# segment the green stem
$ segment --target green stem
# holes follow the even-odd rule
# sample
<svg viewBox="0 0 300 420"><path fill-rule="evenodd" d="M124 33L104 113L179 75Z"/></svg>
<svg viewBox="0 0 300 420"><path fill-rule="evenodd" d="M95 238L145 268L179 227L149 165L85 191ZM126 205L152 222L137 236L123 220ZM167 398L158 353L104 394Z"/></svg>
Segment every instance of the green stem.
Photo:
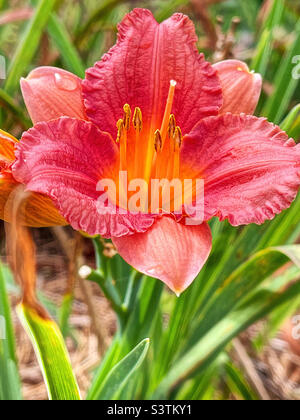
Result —
<svg viewBox="0 0 300 420"><path fill-rule="evenodd" d="M105 296L111 303L112 307L118 316L118 318L121 327L123 327L126 319L126 313L123 309L121 299L114 285L110 281L105 279L102 271L98 270L92 270L90 274L88 275L86 279L93 282L97 283L99 285Z"/></svg>
<svg viewBox="0 0 300 420"><path fill-rule="evenodd" d="M127 313L130 306L131 298L132 300L133 287L138 273L134 270L133 270L130 276L129 281L127 288L125 297L124 301L122 305L122 309Z"/></svg>
<svg viewBox="0 0 300 420"><path fill-rule="evenodd" d="M100 270L105 271L104 269L106 264L105 264L103 252L104 248L103 245L100 240L99 237L94 237L96 238L92 238L95 254L96 264L97 269Z"/></svg>

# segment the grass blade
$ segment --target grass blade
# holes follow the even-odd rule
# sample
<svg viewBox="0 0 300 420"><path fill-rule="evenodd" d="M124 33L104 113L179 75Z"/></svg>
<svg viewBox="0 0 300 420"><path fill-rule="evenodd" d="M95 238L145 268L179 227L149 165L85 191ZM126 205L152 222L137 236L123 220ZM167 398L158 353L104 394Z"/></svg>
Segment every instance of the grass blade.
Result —
<svg viewBox="0 0 300 420"><path fill-rule="evenodd" d="M293 69L295 65L293 62L293 57L299 53L300 35L300 21L295 29L296 33L296 38L292 46L288 50L286 54L283 58L275 77L274 81L275 91L268 99L263 111L262 114L267 116L270 120L277 124L280 122L287 109L293 95L297 87L299 80L295 77L293 77Z"/></svg>
<svg viewBox="0 0 300 420"><path fill-rule="evenodd" d="M15 348L15 340L10 308L6 287L6 283L4 273L0 262L0 374L0 400L22 400L20 379L17 366L17 362Z"/></svg>
<svg viewBox="0 0 300 420"><path fill-rule="evenodd" d="M93 397L90 399L97 400L116 400L121 392L124 388L132 376L137 370L141 365L145 358L147 354L149 347L150 339L145 339L140 343L126 356L115 366L112 369L109 373L104 382L100 384L99 388L94 390Z"/></svg>
<svg viewBox="0 0 300 420"><path fill-rule="evenodd" d="M9 68L8 75L5 85L5 89L7 93L12 94L18 86L20 78L23 76L36 52L39 45L39 42L44 29L49 19L51 13L56 3L56 0L40 0L34 15L28 25L24 35L16 51L13 59Z"/></svg>
<svg viewBox="0 0 300 420"><path fill-rule="evenodd" d="M60 331L55 322L50 319L46 319L38 314L35 310L27 305L23 304L18 306L18 315L33 344L44 378L47 388L50 400L80 400L80 394L65 345L63 338Z"/></svg>
<svg viewBox="0 0 300 420"><path fill-rule="evenodd" d="M289 113L282 123L280 125L283 131L286 131L288 135L292 136L292 131L295 124L300 117L300 104L297 104Z"/></svg>
<svg viewBox="0 0 300 420"><path fill-rule="evenodd" d="M240 302L246 296L250 294L256 288L267 278L290 260L294 262L295 265L300 266L300 247L295 244L290 246L269 248L258 252L247 261L238 267L219 287L209 305L201 312L197 326L191 340L192 344L193 343L208 332L220 320L233 310Z"/></svg>
<svg viewBox="0 0 300 420"><path fill-rule="evenodd" d="M202 367L203 369L209 365L220 353L229 342L242 331L247 328L255 322L269 314L275 309L287 303L291 298L300 293L300 282L297 282L282 293L265 291L255 294L252 299L247 301L226 317L215 325L206 336L199 340L183 357L178 360L169 371L165 378L155 392L152 397L154 399L165 397L176 384L180 383L195 371Z"/></svg>
<svg viewBox="0 0 300 420"><path fill-rule="evenodd" d="M228 362L225 367L227 376L227 384L232 392L240 397L244 400L250 401L259 399L256 397L254 392L246 381L241 371L232 363Z"/></svg>
<svg viewBox="0 0 300 420"><path fill-rule="evenodd" d="M273 5L270 14L264 27L264 30L261 35L260 40L258 44L256 53L252 62L251 68L262 75L264 79L266 73L267 67L271 56L272 50L273 34L274 28L280 24L283 15L284 7L284 0L273 0Z"/></svg>
<svg viewBox="0 0 300 420"><path fill-rule="evenodd" d="M49 20L48 25L48 30L51 38L54 42L61 54L62 59L65 64L67 69L82 78L85 76L85 67L79 55L79 54L74 46L66 29L62 22L54 15L52 15Z"/></svg>
<svg viewBox="0 0 300 420"><path fill-rule="evenodd" d="M80 29L77 34L75 42L75 45L80 45L84 40L88 33L93 30L94 26L108 13L115 7L124 2L122 1L124 0L106 0L102 2L101 2L100 6L97 8L95 10L91 15L88 20Z"/></svg>
<svg viewBox="0 0 300 420"><path fill-rule="evenodd" d="M5 107L11 112L12 112L16 120L17 120L21 123L22 127L26 130L32 126L30 119L26 117L23 111L23 109L18 106L10 95L2 89L0 87L0 103Z"/></svg>

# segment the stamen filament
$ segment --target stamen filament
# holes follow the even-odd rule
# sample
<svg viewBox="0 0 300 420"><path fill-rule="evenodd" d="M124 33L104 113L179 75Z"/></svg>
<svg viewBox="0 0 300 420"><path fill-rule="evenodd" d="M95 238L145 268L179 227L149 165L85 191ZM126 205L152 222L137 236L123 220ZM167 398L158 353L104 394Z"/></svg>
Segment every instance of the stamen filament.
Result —
<svg viewBox="0 0 300 420"><path fill-rule="evenodd" d="M176 180L180 179L180 150L182 143L182 133L180 127L176 126L173 138L172 146L171 146L173 149L172 154L173 152L173 159L170 160L173 164L172 176L172 180ZM174 189L174 194L172 198L171 199L170 208L171 206L172 211L178 211L182 205L183 203L183 199L182 194L181 194L177 196Z"/></svg>
<svg viewBox="0 0 300 420"><path fill-rule="evenodd" d="M121 118L117 123L118 133L116 142L119 143L120 159L120 171L126 170L127 158L127 131L124 126L124 122Z"/></svg>
<svg viewBox="0 0 300 420"><path fill-rule="evenodd" d="M119 143L120 157L120 171L123 171L127 169L127 150L128 132L130 128L131 118L131 109L129 105L125 104L123 108L124 112L124 116L123 119L119 119L117 123L118 133L116 142Z"/></svg>

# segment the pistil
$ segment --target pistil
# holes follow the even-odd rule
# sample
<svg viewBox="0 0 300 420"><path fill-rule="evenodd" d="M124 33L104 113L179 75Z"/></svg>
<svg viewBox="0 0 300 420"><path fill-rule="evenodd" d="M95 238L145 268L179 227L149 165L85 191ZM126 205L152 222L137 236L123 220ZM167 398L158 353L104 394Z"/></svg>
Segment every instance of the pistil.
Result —
<svg viewBox="0 0 300 420"><path fill-rule="evenodd" d="M162 141L162 145L163 147L167 137L169 125L170 123L170 117L174 100L175 90L177 82L171 79L170 84L169 91L166 105L163 119L160 131L161 133Z"/></svg>

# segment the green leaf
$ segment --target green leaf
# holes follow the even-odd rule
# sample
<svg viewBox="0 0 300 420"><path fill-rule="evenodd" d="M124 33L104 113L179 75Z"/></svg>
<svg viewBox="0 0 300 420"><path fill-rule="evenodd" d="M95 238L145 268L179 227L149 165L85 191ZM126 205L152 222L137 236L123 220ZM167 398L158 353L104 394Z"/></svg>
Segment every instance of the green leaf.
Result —
<svg viewBox="0 0 300 420"><path fill-rule="evenodd" d="M256 19L258 14L258 10L257 3L254 1L248 2L244 0L237 0L238 2L238 6L240 10L243 20L247 21L248 26L253 30L255 30Z"/></svg>
<svg viewBox="0 0 300 420"><path fill-rule="evenodd" d="M280 122L286 111L299 82L297 78L293 76L293 69L295 65L292 58L299 53L300 37L300 20L295 30L296 34L296 38L292 46L289 47L279 66L273 83L275 88L274 91L267 101L262 113L262 114L267 116L270 120L277 124Z"/></svg>
<svg viewBox="0 0 300 420"><path fill-rule="evenodd" d="M268 321L265 325L263 329L259 334L253 341L253 344L256 350L260 351L268 341L274 337L283 323L295 313L300 306L300 296L296 295L288 302L272 312L268 318ZM299 267L291 266L280 275L275 278L270 280L269 290L273 289L275 291L279 288L284 288L300 279L300 272ZM263 290L263 286L262 288L259 290Z"/></svg>
<svg viewBox="0 0 300 420"><path fill-rule="evenodd" d="M297 121L300 117L300 104L297 104L289 113L282 123L280 125L281 129L286 132L287 132L288 135L292 136L292 131L293 127Z"/></svg>
<svg viewBox="0 0 300 420"><path fill-rule="evenodd" d="M55 322L48 318L47 319L40 315L37 311L24 304L18 305L18 315L33 344L44 378L47 388L50 400L80 400L80 393L78 387L71 365L68 353L61 333Z"/></svg>
<svg viewBox="0 0 300 420"><path fill-rule="evenodd" d="M64 24L57 16L53 11L49 19L47 28L50 36L56 46L61 54L61 59L65 64L67 69L82 78L84 78L85 74L85 67L82 61L78 52L74 46L71 39L69 34ZM30 0L34 7L38 4L38 0Z"/></svg>
<svg viewBox="0 0 300 420"><path fill-rule="evenodd" d="M164 395L172 384L186 377L200 367L204 368L209 363L223 350L224 346L242 330L292 297L289 290L281 295L276 293L272 289L268 294L268 299L260 300L261 290L255 297L251 296L249 306L243 303L253 290L281 266L290 260L300 267L300 246L291 246L272 248L259 252L238 268L221 286L207 309L201 312L201 317L199 322L195 324L195 331L186 350L180 358L174 361L159 389Z"/></svg>
<svg viewBox="0 0 300 420"><path fill-rule="evenodd" d="M116 365L112 369L107 376L103 383L99 384L99 388L94 390L94 394L92 399L103 400L116 400L121 392L124 388L132 376L137 370L141 365L145 358L147 354L149 347L150 339L145 339L140 343L126 356Z"/></svg>
<svg viewBox="0 0 300 420"><path fill-rule="evenodd" d="M32 126L30 119L26 117L24 113L22 108L18 106L13 98L6 92L2 89L0 87L0 103L6 108L13 114L15 119L19 121L24 129L26 129L26 130Z"/></svg>
<svg viewBox="0 0 300 420"><path fill-rule="evenodd" d="M85 67L82 61L78 52L74 46L66 29L62 22L54 15L52 15L49 20L48 25L48 30L51 38L54 42L61 54L62 60L65 64L67 69L82 78L84 78L85 74Z"/></svg>
<svg viewBox="0 0 300 420"><path fill-rule="evenodd" d="M164 2L162 3L158 13L156 13L156 19L160 22L166 19L172 15L178 8L183 6L187 4L189 0L169 0L168 2Z"/></svg>
<svg viewBox="0 0 300 420"><path fill-rule="evenodd" d="M0 400L22 400L21 387L17 364L15 348L15 340L10 308L9 300L6 288L6 282L1 262L0 265Z"/></svg>
<svg viewBox="0 0 300 420"><path fill-rule="evenodd" d="M123 2L123 0L105 0L101 2L101 3L93 12L90 16L86 23L82 25L76 37L75 44L76 45L80 45L84 40L88 33L89 32L93 29L94 25L96 24L107 14L115 7Z"/></svg>
<svg viewBox="0 0 300 420"><path fill-rule="evenodd" d="M260 40L257 47L256 53L252 62L251 68L265 77L266 71L268 66L272 51L273 35L274 30L280 23L283 15L284 7L284 0L273 0L273 5L266 23L264 26L264 29L261 35Z"/></svg>
<svg viewBox="0 0 300 420"><path fill-rule="evenodd" d="M69 319L72 311L73 299L74 299L73 294L69 293L68 293L64 295L62 303L59 312L59 326L61 331L64 338L66 338L70 332L71 329L69 323Z"/></svg>
<svg viewBox="0 0 300 420"><path fill-rule="evenodd" d="M38 48L41 36L48 21L51 13L56 3L56 0L40 0L36 9L34 15L28 25L24 34L21 38L20 42L9 68L8 75L5 85L5 89L7 93L12 94L18 86L21 76L23 76Z"/></svg>
<svg viewBox="0 0 300 420"><path fill-rule="evenodd" d="M154 399L160 398L167 395L171 388L185 379L195 371L201 367L204 369L210 364L231 340L241 332L257 321L270 313L275 309L285 304L296 294L300 294L300 281L281 293L277 293L265 291L254 295L252 300L246 301L234 311L214 326L205 337L201 339L182 357L178 360L170 370L152 397Z"/></svg>
<svg viewBox="0 0 300 420"><path fill-rule="evenodd" d="M17 361L16 356L15 342L13 325L11 315L9 300L8 295L6 289L6 284L3 272L2 264L0 262L0 314L4 317L5 321L5 333L6 339L8 346L8 355L12 360Z"/></svg>
<svg viewBox="0 0 300 420"><path fill-rule="evenodd" d="M300 266L300 246L294 245L289 246L269 248L256 253L251 258L241 265L226 279L220 284L218 289L209 303L201 312L195 329L190 340L190 344L192 344L207 333L217 322L229 313L248 295L273 273L290 260L294 262L297 266Z"/></svg>
<svg viewBox="0 0 300 420"><path fill-rule="evenodd" d="M159 312L158 308L163 289L163 283L157 280L144 276L142 281L137 281L138 292L132 309L127 322L126 327L123 331L118 333L94 377L92 384L88 393L88 399L95 399L100 385L106 378L112 366L116 365L122 358L146 336L151 337L152 330Z"/></svg>
<svg viewBox="0 0 300 420"><path fill-rule="evenodd" d="M257 400L258 398L253 391L250 386L246 381L241 371L232 363L228 362L225 367L227 376L227 384L230 390L235 394L236 394L244 400Z"/></svg>
<svg viewBox="0 0 300 420"><path fill-rule="evenodd" d="M212 400L221 376L221 371L228 358L227 354L221 353L217 359L212 363L202 372L191 379L187 381L179 387L179 391L174 399L179 400Z"/></svg>

